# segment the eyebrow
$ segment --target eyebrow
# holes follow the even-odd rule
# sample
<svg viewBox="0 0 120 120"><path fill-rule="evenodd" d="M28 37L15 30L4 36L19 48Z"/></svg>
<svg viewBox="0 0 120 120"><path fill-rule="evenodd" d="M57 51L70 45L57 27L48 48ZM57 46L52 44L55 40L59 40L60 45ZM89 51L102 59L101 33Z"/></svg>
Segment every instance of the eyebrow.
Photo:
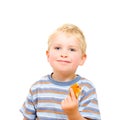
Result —
<svg viewBox="0 0 120 120"><path fill-rule="evenodd" d="M79 45L67 45L70 47L79 47ZM58 45L58 46L62 46L62 44L57 43L57 44L53 44L57 46Z"/></svg>
<svg viewBox="0 0 120 120"><path fill-rule="evenodd" d="M75 48L80 46L76 45L69 45L69 47L75 47Z"/></svg>

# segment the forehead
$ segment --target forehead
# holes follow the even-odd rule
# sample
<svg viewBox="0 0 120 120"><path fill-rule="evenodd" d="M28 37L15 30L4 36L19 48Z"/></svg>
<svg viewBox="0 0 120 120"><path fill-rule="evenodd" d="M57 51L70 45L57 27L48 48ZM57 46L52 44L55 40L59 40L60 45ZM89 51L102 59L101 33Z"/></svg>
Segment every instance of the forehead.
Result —
<svg viewBox="0 0 120 120"><path fill-rule="evenodd" d="M56 34L52 37L51 42L51 44L64 44L73 45L77 45L81 42L76 38L76 36L64 33L58 33L60 34Z"/></svg>

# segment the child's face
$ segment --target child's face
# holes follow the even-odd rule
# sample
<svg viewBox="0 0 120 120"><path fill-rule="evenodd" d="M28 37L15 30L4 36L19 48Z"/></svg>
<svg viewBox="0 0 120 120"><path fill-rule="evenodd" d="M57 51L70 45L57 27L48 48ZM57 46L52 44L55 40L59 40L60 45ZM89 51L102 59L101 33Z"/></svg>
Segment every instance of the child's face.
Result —
<svg viewBox="0 0 120 120"><path fill-rule="evenodd" d="M50 49L46 52L47 58L55 73L56 72L64 72L68 73L67 72L71 74L75 73L76 70L79 65L83 65L84 62L86 57L85 55L83 56L80 49L80 41L79 41L73 36L68 36L64 33L59 33L59 34L55 36L51 42L50 47Z"/></svg>

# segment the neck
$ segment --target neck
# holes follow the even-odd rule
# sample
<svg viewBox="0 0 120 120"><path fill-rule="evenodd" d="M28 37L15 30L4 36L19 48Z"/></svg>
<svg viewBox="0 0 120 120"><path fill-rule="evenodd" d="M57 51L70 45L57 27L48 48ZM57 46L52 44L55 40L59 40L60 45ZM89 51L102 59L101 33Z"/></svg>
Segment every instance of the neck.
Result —
<svg viewBox="0 0 120 120"><path fill-rule="evenodd" d="M64 82L73 80L76 76L76 74L75 73L71 74L67 74L63 73L64 74L58 73L53 72L51 76L54 80Z"/></svg>

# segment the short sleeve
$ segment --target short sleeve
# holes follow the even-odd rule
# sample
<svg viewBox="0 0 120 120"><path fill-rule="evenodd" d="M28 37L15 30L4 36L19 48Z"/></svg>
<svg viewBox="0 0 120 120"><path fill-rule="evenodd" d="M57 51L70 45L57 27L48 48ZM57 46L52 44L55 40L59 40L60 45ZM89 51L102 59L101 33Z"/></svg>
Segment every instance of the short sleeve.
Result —
<svg viewBox="0 0 120 120"><path fill-rule="evenodd" d="M33 97L31 91L30 89L30 91L26 99L26 100L23 105L21 109L20 110L20 111L23 115L24 117L30 120L35 120L36 118L36 112L35 107L33 103Z"/></svg>
<svg viewBox="0 0 120 120"><path fill-rule="evenodd" d="M89 83L87 83L87 87L84 87L83 91L82 92L82 96L80 100L79 110L82 116L86 118L88 118L94 120L101 120L100 115L100 111L99 110L97 96L96 91L94 87L94 86Z"/></svg>

